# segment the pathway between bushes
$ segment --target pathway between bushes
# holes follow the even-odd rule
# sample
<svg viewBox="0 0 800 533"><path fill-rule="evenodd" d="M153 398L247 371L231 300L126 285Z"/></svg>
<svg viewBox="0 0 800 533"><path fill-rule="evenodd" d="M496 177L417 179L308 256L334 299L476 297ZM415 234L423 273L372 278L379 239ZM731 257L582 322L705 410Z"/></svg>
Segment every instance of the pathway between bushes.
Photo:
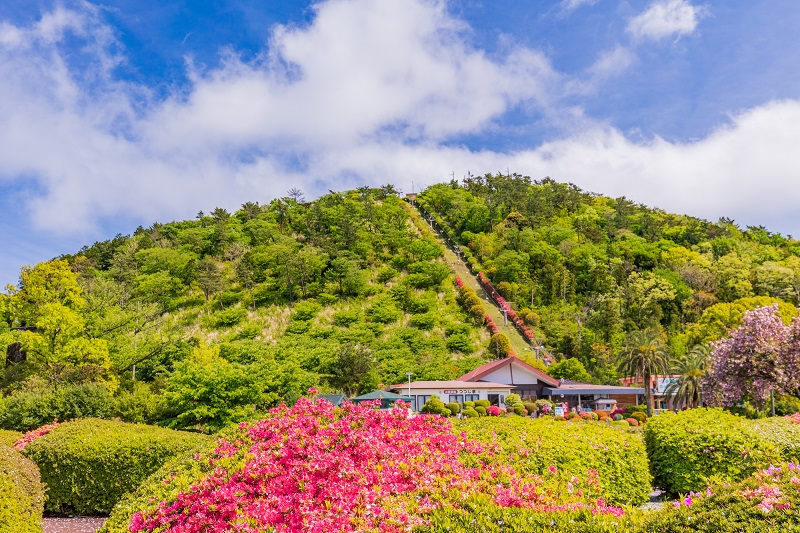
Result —
<svg viewBox="0 0 800 533"><path fill-rule="evenodd" d="M51 518L44 518L44 533L94 533L102 527L106 519L101 517L74 517L70 518L64 517L55 517Z"/></svg>
<svg viewBox="0 0 800 533"><path fill-rule="evenodd" d="M480 283L477 276L472 274L465 264L459 261L457 256L445 243L445 237L430 227L415 207L405 204L408 208L409 215L427 226L443 249L445 261L453 272L467 285L474 289L483 301L485 310L502 332L507 336L516 355L520 357L531 355L532 350L528 342L510 322L508 326L504 326L503 312L496 306Z"/></svg>

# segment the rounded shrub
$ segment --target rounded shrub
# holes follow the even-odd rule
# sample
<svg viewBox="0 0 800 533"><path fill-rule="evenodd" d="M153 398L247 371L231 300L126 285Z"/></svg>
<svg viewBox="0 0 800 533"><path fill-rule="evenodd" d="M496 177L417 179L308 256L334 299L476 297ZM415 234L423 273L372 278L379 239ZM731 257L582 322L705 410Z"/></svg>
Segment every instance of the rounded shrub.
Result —
<svg viewBox="0 0 800 533"><path fill-rule="evenodd" d="M51 513L92 515L109 513L119 499L136 488L146 478L167 461L178 455L183 454L212 439L207 436L145 425L95 419L82 419L65 423L26 445L23 454L37 464L42 474L42 480L48 487L45 509Z"/></svg>
<svg viewBox="0 0 800 533"><path fill-rule="evenodd" d="M492 460L507 462L518 471L528 474L545 474L553 466L562 475L584 477L589 473L596 478L599 495L611 504L639 504L648 500L651 486L646 451L640 435L624 432L601 424L563 424L550 417L534 419L517 417L507 418L500 417L475 420L467 419L456 423L456 429L465 432L468 438L498 445L499 449Z"/></svg>
<svg viewBox="0 0 800 533"><path fill-rule="evenodd" d="M504 410L503 410L497 406L490 406L486 408L486 413L490 416L494 417L498 417L502 414L504 414Z"/></svg>
<svg viewBox="0 0 800 533"><path fill-rule="evenodd" d="M651 419L644 427L644 437L656 486L672 494L703 490L710 478L731 482L741 480L758 469L781 460L777 447L759 434L748 420L719 409L696 408L677 413L665 413Z"/></svg>
<svg viewBox="0 0 800 533"><path fill-rule="evenodd" d="M797 461L800 457L800 424L785 417L769 417L771 418L760 419L749 421L749 424L753 427L755 431L775 446L783 459L787 461Z"/></svg>
<svg viewBox="0 0 800 533"><path fill-rule="evenodd" d="M475 410L480 416L486 416L487 414L487 408L481 405L476 405Z"/></svg>
<svg viewBox="0 0 800 533"><path fill-rule="evenodd" d="M424 404L420 410L422 413L429 414L435 414L445 416L451 416L451 412L437 395L432 395L430 399Z"/></svg>
<svg viewBox="0 0 800 533"><path fill-rule="evenodd" d="M475 408L467 407L469 408L465 408L462 412L462 416L466 417L467 418L475 418L481 415L477 412Z"/></svg>
<svg viewBox="0 0 800 533"><path fill-rule="evenodd" d="M20 432L11 430L0 430L0 444L11 446L20 439L24 435Z"/></svg>
<svg viewBox="0 0 800 533"><path fill-rule="evenodd" d="M526 410L528 414L530 414L534 413L537 409L536 404L533 402L523 402L523 405Z"/></svg>
<svg viewBox="0 0 800 533"><path fill-rule="evenodd" d="M0 424L3 428L21 431L28 431L50 423L55 419L62 421L88 417L108 418L112 415L115 402L108 388L104 384L89 383L78 385L67 385L59 388L54 391L42 392L18 392L6 398L4 402L4 408L0 414Z"/></svg>
<svg viewBox="0 0 800 533"><path fill-rule="evenodd" d="M634 426L634 427L639 425L639 421L636 419L631 417L624 420L630 425L628 426Z"/></svg>
<svg viewBox="0 0 800 533"><path fill-rule="evenodd" d="M490 400L482 400L484 399L475 401L476 408L478 406L480 406L486 408L487 408L491 405L489 401Z"/></svg>
<svg viewBox="0 0 800 533"><path fill-rule="evenodd" d="M0 444L0 533L41 533L43 528L42 517L44 502L44 490L40 480L39 470L35 464L13 448L4 444Z"/></svg>
<svg viewBox="0 0 800 533"><path fill-rule="evenodd" d="M797 488L800 475L799 467L791 462L778 464L756 472L744 480L736 483L713 481L707 489L699 493L691 493L672 505L665 505L662 510L645 514L645 522L638 531L666 533L744 533L797 532L800 521L800 492Z"/></svg>
<svg viewBox="0 0 800 533"><path fill-rule="evenodd" d="M515 404L513 408L513 413L519 416L524 416L528 414L528 412L526 408L521 404Z"/></svg>
<svg viewBox="0 0 800 533"><path fill-rule="evenodd" d="M333 323L338 326L347 327L361 320L361 313L359 309L347 309L334 312L332 316Z"/></svg>
<svg viewBox="0 0 800 533"><path fill-rule="evenodd" d="M496 333L491 336L488 348L489 353L493 354L498 358L504 358L509 355L511 348L510 342L507 336L502 333Z"/></svg>
<svg viewBox="0 0 800 533"><path fill-rule="evenodd" d="M622 414L616 414L613 416L613 420L616 421L623 421L624 419Z"/></svg>
<svg viewBox="0 0 800 533"><path fill-rule="evenodd" d="M451 402L445 405L445 407L450 411L452 417L458 415L461 411L461 407L459 403L455 402Z"/></svg>
<svg viewBox="0 0 800 533"><path fill-rule="evenodd" d="M244 321L247 317L247 309L240 307L235 307L216 312L214 316L215 323L217 327L232 327Z"/></svg>
<svg viewBox="0 0 800 533"><path fill-rule="evenodd" d="M631 413L630 418L636 419L637 420L639 424L643 424L647 421L647 417L645 413L636 411L638 412L635 412Z"/></svg>

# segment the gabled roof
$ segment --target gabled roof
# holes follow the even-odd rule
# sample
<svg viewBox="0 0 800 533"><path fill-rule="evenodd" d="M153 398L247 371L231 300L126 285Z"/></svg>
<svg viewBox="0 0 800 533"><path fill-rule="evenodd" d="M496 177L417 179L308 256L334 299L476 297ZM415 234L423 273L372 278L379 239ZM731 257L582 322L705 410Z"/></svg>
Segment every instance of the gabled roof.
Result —
<svg viewBox="0 0 800 533"><path fill-rule="evenodd" d="M458 378L459 381L471 381L475 382L508 365L514 364L522 367L534 374L544 383L552 387L558 387L559 381L536 368L526 363L515 356L511 356L506 358L490 362L479 367Z"/></svg>

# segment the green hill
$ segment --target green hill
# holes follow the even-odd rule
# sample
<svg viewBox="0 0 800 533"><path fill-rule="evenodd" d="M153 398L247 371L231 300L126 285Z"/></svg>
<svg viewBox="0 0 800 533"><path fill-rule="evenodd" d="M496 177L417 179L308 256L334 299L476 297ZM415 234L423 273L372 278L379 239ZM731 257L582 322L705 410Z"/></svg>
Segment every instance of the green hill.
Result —
<svg viewBox="0 0 800 533"><path fill-rule="evenodd" d="M529 311L544 343L562 357L577 357L598 380L613 382L616 378L616 358L628 333L644 329L656 329L669 344L677 357L698 344L708 344L739 324L744 310L779 302L784 319L797 314L795 304L800 300L800 242L759 227L739 228L732 220L722 219L714 223L637 204L625 198L608 198L548 179L537 182L517 174L471 177L460 183L434 185L421 193L419 204L433 214L478 269L484 271L500 293L520 311Z"/></svg>
<svg viewBox="0 0 800 533"><path fill-rule="evenodd" d="M4 369L0 427L25 430L59 418L92 416L210 431L298 397L314 386L322 392L342 391L350 395L405 381L408 371L418 380L452 379L487 361L489 336L473 312L469 317L457 303L454 277L442 259L443 249L411 216L413 208L389 186L330 194L306 203L298 192L265 205L248 202L233 214L218 208L193 220L158 224L84 248L75 254L21 270L20 284L0 296L0 342L17 361ZM784 317L795 315L800 289L800 242L759 228L741 229L728 219L714 223L585 192L572 185L518 176L488 176L429 187L419 198L422 209L433 214L477 269L482 270L557 359L578 358L595 381L615 383L617 356L628 334L643 329L658 330L676 355L726 334L748 308L779 301Z"/></svg>

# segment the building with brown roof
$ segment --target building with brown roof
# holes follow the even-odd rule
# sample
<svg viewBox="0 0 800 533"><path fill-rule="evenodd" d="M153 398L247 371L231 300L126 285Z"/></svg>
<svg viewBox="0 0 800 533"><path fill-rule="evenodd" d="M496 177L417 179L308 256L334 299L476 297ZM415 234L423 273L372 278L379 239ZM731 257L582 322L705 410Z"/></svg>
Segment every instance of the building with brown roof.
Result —
<svg viewBox="0 0 800 533"><path fill-rule="evenodd" d="M460 377L458 381L471 382L491 382L504 384L511 387L511 392L519 395L524 399L535 399L544 397L544 387L555 387L559 386L559 381L513 355L506 358L490 362L475 369Z"/></svg>

